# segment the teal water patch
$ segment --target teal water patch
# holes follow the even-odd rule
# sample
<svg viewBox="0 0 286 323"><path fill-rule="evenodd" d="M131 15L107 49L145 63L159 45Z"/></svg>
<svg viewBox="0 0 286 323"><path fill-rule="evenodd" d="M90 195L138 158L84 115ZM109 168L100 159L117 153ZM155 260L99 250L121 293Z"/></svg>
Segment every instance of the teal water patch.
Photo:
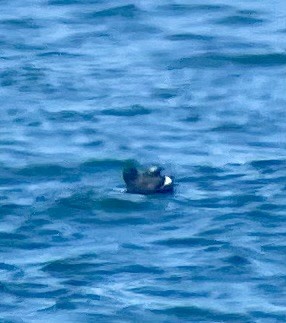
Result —
<svg viewBox="0 0 286 323"><path fill-rule="evenodd" d="M153 1L51 0L32 2L1 0L1 34L0 73L1 98L0 139L0 255L1 293L0 322L230 322L285 321L285 200L286 183L285 168L285 39L285 6L283 1L237 2L204 0L196 3L173 1ZM175 194L144 196L127 193L121 170L128 164L151 166L163 165L165 174L175 176Z"/></svg>

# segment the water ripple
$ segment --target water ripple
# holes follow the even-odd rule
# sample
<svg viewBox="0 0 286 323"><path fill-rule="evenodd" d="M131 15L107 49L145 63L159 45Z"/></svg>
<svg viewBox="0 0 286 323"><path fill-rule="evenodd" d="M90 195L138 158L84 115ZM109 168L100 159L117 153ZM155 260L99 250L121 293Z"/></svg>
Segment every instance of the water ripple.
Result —
<svg viewBox="0 0 286 323"><path fill-rule="evenodd" d="M13 1L1 0L0 72L1 98L0 141L0 225L1 322L285 322L285 209L286 176L285 171L285 65L285 6L282 0L273 2L209 0L193 3L186 1L131 1L73 0ZM121 169L130 162L147 166L154 164L164 165L165 173L175 176L175 193L170 195L146 196L126 193Z"/></svg>

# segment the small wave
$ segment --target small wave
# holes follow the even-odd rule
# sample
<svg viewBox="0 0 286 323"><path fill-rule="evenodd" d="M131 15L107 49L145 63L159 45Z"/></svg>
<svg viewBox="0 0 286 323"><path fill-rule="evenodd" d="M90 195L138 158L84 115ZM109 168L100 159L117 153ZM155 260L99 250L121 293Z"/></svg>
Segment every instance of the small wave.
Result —
<svg viewBox="0 0 286 323"><path fill-rule="evenodd" d="M234 7L232 7L228 5L220 4L222 5L216 4L171 4L167 5L162 5L157 8L173 14L187 14L201 12L209 13L214 12L223 12L223 11L232 9Z"/></svg>
<svg viewBox="0 0 286 323"><path fill-rule="evenodd" d="M96 172L106 170L115 169L117 170L122 168L126 162L130 161L129 160L109 159L89 159L80 164L80 166L79 166L81 170L85 170L91 172Z"/></svg>
<svg viewBox="0 0 286 323"><path fill-rule="evenodd" d="M6 26L7 27L15 28L20 29L37 29L41 27L36 23L37 22L33 19L26 18L28 19L12 19L2 20L0 23L1 24Z"/></svg>
<svg viewBox="0 0 286 323"><path fill-rule="evenodd" d="M226 123L219 126L212 128L211 131L218 132L245 132L245 127L246 126L233 123Z"/></svg>
<svg viewBox="0 0 286 323"><path fill-rule="evenodd" d="M241 64L243 65L256 66L266 67L271 66L276 67L274 66L286 65L286 54L278 53L271 53L267 54L250 54L226 57L226 59L230 61L231 62Z"/></svg>
<svg viewBox="0 0 286 323"><path fill-rule="evenodd" d="M129 217L117 218L111 218L107 219L97 220L97 223L103 224L114 225L112 226L129 225L139 225L146 224L149 222L143 217L133 217L127 216Z"/></svg>
<svg viewBox="0 0 286 323"><path fill-rule="evenodd" d="M249 164L253 167L260 170L265 171L272 169L273 167L276 168L285 168L286 162L284 159L267 159L265 160L259 160L253 161Z"/></svg>
<svg viewBox="0 0 286 323"><path fill-rule="evenodd" d="M69 174L73 171L73 169L62 166L55 164L34 164L36 165L32 165L19 169L15 169L14 172L19 175L21 176L30 177L43 177L47 180L47 177L52 178L61 176Z"/></svg>
<svg viewBox="0 0 286 323"><path fill-rule="evenodd" d="M153 91L154 98L155 97L162 99L170 99L176 97L178 95L177 90L169 88L158 88Z"/></svg>
<svg viewBox="0 0 286 323"><path fill-rule="evenodd" d="M164 270L163 270L158 267L149 266L145 266L137 264L138 265L134 265L124 266L119 268L114 272L119 273L124 273L122 272L129 273L140 273L145 274L143 273L150 274L163 274L164 272Z"/></svg>
<svg viewBox="0 0 286 323"><path fill-rule="evenodd" d="M249 265L250 263L246 258L241 256L235 255L236 256L231 256L224 259L225 262L230 264L231 265L238 266L242 266Z"/></svg>
<svg viewBox="0 0 286 323"><path fill-rule="evenodd" d="M54 56L58 57L62 57L66 59L67 58L76 58L85 56L83 54L79 54L71 53L60 51L47 51L42 53L37 54L38 57L54 57Z"/></svg>
<svg viewBox="0 0 286 323"><path fill-rule="evenodd" d="M151 112L150 110L140 105L133 105L133 106L126 108L108 109L106 109L102 111L102 115L124 117L128 117L144 115L150 114Z"/></svg>
<svg viewBox="0 0 286 323"><path fill-rule="evenodd" d="M80 112L72 110L64 110L56 112L50 112L43 110L42 111L42 112L46 117L49 120L55 122L61 122L59 123L65 122L63 123L70 122L93 121L96 121L95 114L95 112Z"/></svg>
<svg viewBox="0 0 286 323"><path fill-rule="evenodd" d="M80 0L49 0L48 3L50 5L54 5L58 6L65 5L78 5L82 4L82 1ZM86 4L90 2L88 1L90 0L87 0L84 3ZM94 2L95 1L91 0L92 2L89 3L94 3Z"/></svg>
<svg viewBox="0 0 286 323"><path fill-rule="evenodd" d="M262 24L262 23L266 21L260 18L257 18L249 16L237 15L233 15L235 16L231 16L220 19L215 21L216 24L236 26L244 26L248 27L252 25Z"/></svg>
<svg viewBox="0 0 286 323"><path fill-rule="evenodd" d="M169 65L168 69L171 70L175 69L194 68L217 68L222 67L226 65L232 64L236 64L249 66L256 67L267 67L272 66L274 67L279 66L286 65L286 54L279 53L259 54L232 55L227 55L219 54L212 53L214 54L205 54L197 56L185 57L181 58Z"/></svg>
<svg viewBox="0 0 286 323"><path fill-rule="evenodd" d="M167 297L171 298L190 297L208 297L210 293L202 292L189 292L181 290L169 289L165 289L158 287L150 288L152 287L147 287L143 286L145 287L133 288L132 291L134 292L146 295L146 296L151 295L152 296Z"/></svg>
<svg viewBox="0 0 286 323"><path fill-rule="evenodd" d="M211 240L202 238L172 238L170 239L158 240L154 242L155 244L164 245L171 247L179 247L198 246L203 246L218 245L222 245L225 243L220 241L215 240Z"/></svg>
<svg viewBox="0 0 286 323"><path fill-rule="evenodd" d="M248 316L237 313L225 313L204 308L201 308L193 306L175 306L173 307L169 307L165 309L159 310L153 310L151 311L157 314L166 315L169 317L172 316L182 319L187 319L191 320L200 321L215 322L213 321L240 323L242 322L249 323L251 322Z"/></svg>
<svg viewBox="0 0 286 323"><path fill-rule="evenodd" d="M87 18L97 19L102 18L111 18L118 17L131 19L137 17L140 11L135 5L131 4L127 5L115 7L112 7L108 9L98 10L100 11L95 11L86 15Z"/></svg>
<svg viewBox="0 0 286 323"><path fill-rule="evenodd" d="M0 270L10 271L14 271L19 270L17 266L4 263L0 263Z"/></svg>
<svg viewBox="0 0 286 323"><path fill-rule="evenodd" d="M68 260L56 260L58 261L53 261L47 264L42 267L42 271L46 271L52 273L62 274L66 274L67 276L71 275L75 272L77 272L79 276L80 274L88 272L96 268L96 264L87 262L81 262L77 263L75 262L71 262Z"/></svg>
<svg viewBox="0 0 286 323"><path fill-rule="evenodd" d="M68 197L59 199L57 203L59 207L63 206L64 207L81 210L91 210L94 208L95 202L93 199L93 191L89 191L83 194L75 193Z"/></svg>
<svg viewBox="0 0 286 323"><path fill-rule="evenodd" d="M103 198L98 200L97 199L96 205L102 210L108 212L122 212L133 211L146 210L146 206L150 203L145 201L141 202L134 202L134 201L117 198Z"/></svg>
<svg viewBox="0 0 286 323"><path fill-rule="evenodd" d="M5 246L5 248L10 248L30 250L37 249L44 249L50 247L50 244L42 242L32 241L31 240L27 235L16 233L10 233L0 232L0 244L1 246Z"/></svg>
<svg viewBox="0 0 286 323"><path fill-rule="evenodd" d="M5 285L5 292L14 295L18 297L37 298L53 298L61 296L65 294L66 294L66 289L62 288L52 290L48 285L44 284L30 283L10 283Z"/></svg>
<svg viewBox="0 0 286 323"><path fill-rule="evenodd" d="M97 147L104 146L104 141L100 140L92 140L94 141L90 141L88 142L83 144L83 146L88 147L93 147L91 148Z"/></svg>
<svg viewBox="0 0 286 323"><path fill-rule="evenodd" d="M212 36L200 34L186 33L182 33L180 34L174 34L166 36L167 39L173 41L189 41L193 40L202 41L211 41L215 38Z"/></svg>

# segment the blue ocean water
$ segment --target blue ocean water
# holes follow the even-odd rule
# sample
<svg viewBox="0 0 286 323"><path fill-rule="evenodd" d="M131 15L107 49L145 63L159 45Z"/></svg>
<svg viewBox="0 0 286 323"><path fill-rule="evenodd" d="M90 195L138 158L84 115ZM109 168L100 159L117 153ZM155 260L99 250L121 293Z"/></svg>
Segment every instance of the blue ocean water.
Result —
<svg viewBox="0 0 286 323"><path fill-rule="evenodd" d="M176 0L85 0L0 0L0 93L1 107L0 130L0 322L286 322L286 144L285 140L286 122L286 3L282 0L269 1L245 0ZM175 195L157 196L127 195L120 174L125 161L130 159L148 165L154 163L161 164L177 178Z"/></svg>

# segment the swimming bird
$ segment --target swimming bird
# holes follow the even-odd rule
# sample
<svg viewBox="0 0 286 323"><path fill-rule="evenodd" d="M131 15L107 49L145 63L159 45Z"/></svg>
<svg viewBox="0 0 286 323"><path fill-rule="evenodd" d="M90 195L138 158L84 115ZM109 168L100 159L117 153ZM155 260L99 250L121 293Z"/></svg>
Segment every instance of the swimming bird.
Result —
<svg viewBox="0 0 286 323"><path fill-rule="evenodd" d="M145 171L140 171L134 166L129 166L124 168L123 173L123 178L125 182L127 189L127 193L143 194L145 195L149 194L162 193L172 192L174 187L173 180L170 176L161 175L162 167L156 166L151 167Z"/></svg>

